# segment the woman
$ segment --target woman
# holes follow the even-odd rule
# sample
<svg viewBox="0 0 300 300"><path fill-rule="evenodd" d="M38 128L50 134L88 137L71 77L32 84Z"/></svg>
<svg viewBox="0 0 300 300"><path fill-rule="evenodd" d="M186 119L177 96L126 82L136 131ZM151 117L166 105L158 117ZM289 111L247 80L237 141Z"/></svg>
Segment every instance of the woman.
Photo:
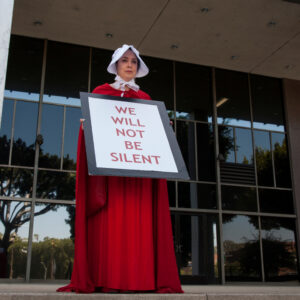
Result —
<svg viewBox="0 0 300 300"><path fill-rule="evenodd" d="M81 126L79 135L77 163L76 192L75 249L74 265L71 282L68 286L59 289L58 291L72 291L86 293L97 291L104 292L137 292L182 293L175 258L171 225L166 181L155 179L122 177L88 176L83 129ZM93 93L131 98L150 99L149 95L140 90L134 79L148 74L149 70L133 46L124 45L113 53L112 60L107 69L111 73L117 75L113 84L104 84L95 88Z"/></svg>

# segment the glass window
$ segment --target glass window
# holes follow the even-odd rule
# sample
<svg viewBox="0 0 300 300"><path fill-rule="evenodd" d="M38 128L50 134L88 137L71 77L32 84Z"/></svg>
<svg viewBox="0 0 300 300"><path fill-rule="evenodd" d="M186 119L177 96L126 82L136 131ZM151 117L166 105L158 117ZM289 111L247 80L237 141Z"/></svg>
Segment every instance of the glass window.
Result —
<svg viewBox="0 0 300 300"><path fill-rule="evenodd" d="M212 122L212 97L211 90L212 92L211 81L211 68L191 64L176 62L176 114L177 118L199 120L208 122Z"/></svg>
<svg viewBox="0 0 300 300"><path fill-rule="evenodd" d="M50 41L48 43L46 75L45 76L45 86L43 100L45 102L75 105L80 106L79 92L88 92L89 50L89 48L81 46L66 44Z"/></svg>
<svg viewBox="0 0 300 300"><path fill-rule="evenodd" d="M112 57L113 51L110 51L101 49L97 49L93 48L92 51L92 56L91 77L91 92L98 86L103 84L106 83L110 83L114 82L115 75L107 72L107 68L110 62Z"/></svg>
<svg viewBox="0 0 300 300"><path fill-rule="evenodd" d="M43 104L42 118L41 127L41 133L43 137L43 143L40 147L39 160L39 167L49 168L60 169L61 157L61 150L62 138L64 107L60 106L48 104Z"/></svg>
<svg viewBox="0 0 300 300"><path fill-rule="evenodd" d="M80 124L80 119L82 116L81 111L82 110L78 108L66 107L65 133L64 134L64 150L63 154L64 156L63 165L63 169L71 170L75 170L76 168L77 152L77 145L78 135Z"/></svg>
<svg viewBox="0 0 300 300"><path fill-rule="evenodd" d="M276 186L281 187L291 187L291 177L289 160L288 153L287 142L285 134L277 133L272 133L272 147L274 155L275 174L276 180Z"/></svg>
<svg viewBox="0 0 300 300"><path fill-rule="evenodd" d="M233 129L232 127L224 126L218 126L219 147L219 152L221 156L222 154L222 160L226 163L235 163L235 142Z"/></svg>
<svg viewBox="0 0 300 300"><path fill-rule="evenodd" d="M250 75L251 83L252 100L253 110L253 127L256 128L279 131L284 131L284 119L283 104L282 95L281 80L279 79L267 77L256 75Z"/></svg>
<svg viewBox="0 0 300 300"><path fill-rule="evenodd" d="M11 139L11 131L13 116L14 101L8 100L4 100L3 105L3 109L1 125L0 132L0 164L8 164L9 160L10 145Z"/></svg>
<svg viewBox="0 0 300 300"><path fill-rule="evenodd" d="M32 196L33 174L33 170L14 168L0 168L0 196L13 197L31 198Z"/></svg>
<svg viewBox="0 0 300 300"><path fill-rule="evenodd" d="M292 191L281 190L265 189L259 189L259 196L260 208L262 212L290 214L294 214L293 198Z"/></svg>
<svg viewBox="0 0 300 300"><path fill-rule="evenodd" d="M257 205L256 192L255 188L240 187L234 186L222 186L221 190L222 200L222 209L227 210L251 211L257 211Z"/></svg>
<svg viewBox="0 0 300 300"><path fill-rule="evenodd" d="M0 223L0 278L19 279L25 279L27 255L28 237L29 226L31 207L31 202L26 202L8 201L0 200L0 216L1 214Z"/></svg>
<svg viewBox="0 0 300 300"><path fill-rule="evenodd" d="M255 175L253 161L253 156L252 137L250 129L222 126L218 126L220 161L221 181L230 183L251 184L255 184Z"/></svg>
<svg viewBox="0 0 300 300"><path fill-rule="evenodd" d="M30 38L21 36L11 35L10 42L9 54L6 78L5 93L5 97L12 97L22 99L29 99L35 101L39 101L43 55L44 41L39 39Z"/></svg>
<svg viewBox="0 0 300 300"><path fill-rule="evenodd" d="M216 192L216 184L201 184L185 182L178 182L178 203L179 207L190 208L214 209L218 208L217 207Z"/></svg>
<svg viewBox="0 0 300 300"><path fill-rule="evenodd" d="M36 191L37 198L44 199L72 200L76 199L75 198L75 182L76 174L72 172L62 172L46 171L38 170L37 189L37 193Z"/></svg>
<svg viewBox="0 0 300 300"><path fill-rule="evenodd" d="M209 181L215 181L215 162L214 139L214 133L212 125L208 124L196 123L197 135L197 149L198 171L198 180Z"/></svg>
<svg viewBox="0 0 300 300"><path fill-rule="evenodd" d="M195 127L194 123L190 122L182 121L177 121L177 139L188 171L191 179L196 179L196 168L195 147Z"/></svg>
<svg viewBox="0 0 300 300"><path fill-rule="evenodd" d="M179 235L175 242L175 250L177 258L177 263L182 282L194 280L198 283L219 283L219 274L217 232L218 220L216 215L205 214L195 215L179 215L179 214L174 216L179 220Z"/></svg>
<svg viewBox="0 0 300 300"><path fill-rule="evenodd" d="M176 207L176 192L175 188L176 182L174 181L167 181L168 192L169 202L169 206L172 207Z"/></svg>
<svg viewBox="0 0 300 300"><path fill-rule="evenodd" d="M74 230L75 210L73 205L66 206L51 204L47 204L37 203L35 207L35 212L36 216L34 222L34 228L32 246L31 278L36 279L42 279L46 280L51 279L70 279L72 272L74 252Z"/></svg>
<svg viewBox="0 0 300 300"><path fill-rule="evenodd" d="M240 215L227 215L223 214L223 241L225 260L225 275L226 281L254 281L261 280L261 265L259 241L258 221L257 217L244 216Z"/></svg>
<svg viewBox="0 0 300 300"><path fill-rule="evenodd" d="M215 76L216 74L216 93L217 101L216 105L217 107L218 123L225 125L235 125L245 127L250 127L251 121L250 114L249 95L248 80L248 76L246 73L242 73L220 69L216 69Z"/></svg>
<svg viewBox="0 0 300 300"><path fill-rule="evenodd" d="M253 151L252 140L251 131L248 129L237 128L235 129L236 143L236 162L241 164L252 165L253 165Z"/></svg>
<svg viewBox="0 0 300 300"><path fill-rule="evenodd" d="M35 149L36 131L38 112L38 103L27 102L23 101L17 101L16 108L15 120L14 135L14 139L12 157L12 165L29 166L33 166L34 164Z"/></svg>
<svg viewBox="0 0 300 300"><path fill-rule="evenodd" d="M258 185L265 186L272 186L274 185L273 178L272 157L270 145L270 141L269 132L261 131L254 131L255 152L256 156L256 164L258 181Z"/></svg>
<svg viewBox="0 0 300 300"><path fill-rule="evenodd" d="M298 280L296 241L295 237L296 233L295 226L295 222L293 219L273 218L266 217L261 219L263 246L265 277L267 281L279 281Z"/></svg>
<svg viewBox="0 0 300 300"><path fill-rule="evenodd" d="M165 101L164 102L169 113L169 117L173 117L174 104L173 79L173 65L171 61L160 59L147 57L143 57L143 59L149 68L149 74L145 77L141 78L137 78L137 82L140 86L142 90L149 94L153 100Z"/></svg>

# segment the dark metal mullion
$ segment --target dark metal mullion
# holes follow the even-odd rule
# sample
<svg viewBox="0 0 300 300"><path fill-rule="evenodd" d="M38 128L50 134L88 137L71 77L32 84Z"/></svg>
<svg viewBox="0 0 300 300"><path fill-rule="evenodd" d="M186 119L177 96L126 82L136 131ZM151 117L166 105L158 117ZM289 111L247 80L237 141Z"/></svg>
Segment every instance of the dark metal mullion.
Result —
<svg viewBox="0 0 300 300"><path fill-rule="evenodd" d="M28 238L27 264L26 265L26 275L25 279L28 283L30 280L31 259L32 255L32 239L33 233L34 217L36 197L37 178L38 172L38 166L39 152L40 146L35 142L35 152L34 171L33 184L31 212L30 218ZM36 135L40 134L41 127L42 113L43 97L45 81L46 64L47 50L48 41L44 39L44 49L43 56L42 71L41 80L40 95L39 102L38 119Z"/></svg>
<svg viewBox="0 0 300 300"><path fill-rule="evenodd" d="M250 216L256 216L256 217L260 216L267 217L276 217L283 218L296 219L296 215L283 214L265 213L261 213L245 211L223 210L223 214ZM196 208L198 209L190 208L170 208L171 211L191 213L208 213L215 214L219 212L219 210L217 209L206 209Z"/></svg>
<svg viewBox="0 0 300 300"><path fill-rule="evenodd" d="M2 196L0 196L0 200L9 201L14 201L27 202L31 202L32 200L32 198L18 197Z"/></svg>
<svg viewBox="0 0 300 300"><path fill-rule="evenodd" d="M176 139L177 137L177 126L176 109L176 67L175 62L174 60L172 65L173 67L173 102L174 108L173 112L174 116L174 128ZM177 209L178 205L178 180L176 180L175 183L175 206Z"/></svg>
<svg viewBox="0 0 300 300"><path fill-rule="evenodd" d="M9 166L11 165L12 155L13 148L14 134L15 122L16 106L16 102L14 99L13 114L12 124L11 133L11 139L10 143L9 158L8 164Z"/></svg>
<svg viewBox="0 0 300 300"><path fill-rule="evenodd" d="M252 96L251 83L250 74L248 74L248 79L249 99L250 110L251 126L252 147L253 151L253 160L255 176L256 190L257 210L258 214L259 214L258 218L259 234L259 246L260 250L261 266L261 271L262 281L265 282L264 262L263 249L262 241L261 226L260 205L259 195L258 182L257 170L256 159L255 140L254 137L254 129L253 124L254 120L252 102Z"/></svg>
<svg viewBox="0 0 300 300"><path fill-rule="evenodd" d="M270 145L271 153L272 164L273 176L273 180L275 189L277 187L276 180L275 171L275 167L274 154L273 147L272 134L270 131L269 134Z"/></svg>
<svg viewBox="0 0 300 300"><path fill-rule="evenodd" d="M219 243L220 259L221 279L221 283L225 285L225 270L224 258L223 235L223 227L222 222L223 224L222 211L221 191L220 168L220 162L218 158L219 156L219 149L218 126L217 120L216 95L216 89L215 72L215 68L212 68L212 84L213 106L213 123L215 136L214 140L215 148L216 173L217 191L218 212L219 230L219 239L218 237Z"/></svg>
<svg viewBox="0 0 300 300"><path fill-rule="evenodd" d="M80 108L80 106L76 105L74 105L58 103L43 101L44 104L47 104L59 106L64 106L69 107ZM5 99L18 101L34 103L38 103L40 101L37 101L26 99L10 97L5 97ZM282 133L281 131L280 133Z"/></svg>
<svg viewBox="0 0 300 300"><path fill-rule="evenodd" d="M262 278L262 282L265 282L265 276L264 263L263 246L262 232L261 223L261 216L263 215L259 215L258 218L259 234L259 240L261 260L261 266Z"/></svg>
<svg viewBox="0 0 300 300"><path fill-rule="evenodd" d="M255 216L272 217L289 218L296 218L296 215L294 214L288 214L270 213L265 213L259 212L261 213L248 211L223 210L223 213L226 214L233 214L248 215Z"/></svg>
<svg viewBox="0 0 300 300"><path fill-rule="evenodd" d="M176 104L176 99L177 101L176 94L176 68L175 61L173 61L173 100L174 110L173 109L174 116L174 127L176 137L177 135L177 124L176 120L177 122L176 109L177 109Z"/></svg>
<svg viewBox="0 0 300 300"><path fill-rule="evenodd" d="M92 92L91 91L91 78L92 62L92 47L90 47L89 56L89 62L88 77L88 93Z"/></svg>
<svg viewBox="0 0 300 300"><path fill-rule="evenodd" d="M45 171L59 172L72 173L76 173L76 170L67 170L61 169L63 170L58 169L44 168L38 168L38 170Z"/></svg>
<svg viewBox="0 0 300 300"><path fill-rule="evenodd" d="M66 106L64 106L63 115L63 123L62 130L61 147L61 153L60 170L64 169L63 168L63 164L64 150L64 143L65 131L66 115Z"/></svg>
<svg viewBox="0 0 300 300"><path fill-rule="evenodd" d="M196 174L196 181L198 181L199 180L198 175L198 149L197 134L197 127L195 121L194 124L194 138L195 144L194 148L195 154L195 162L196 166L195 164Z"/></svg>
<svg viewBox="0 0 300 300"><path fill-rule="evenodd" d="M235 163L237 163L237 147L236 143L237 145L236 140L236 131L235 127L231 127L233 128L233 132L234 146Z"/></svg>
<svg viewBox="0 0 300 300"><path fill-rule="evenodd" d="M73 200L69 200L53 199L48 199L36 198L36 202L43 203L52 203L64 205L69 204L75 205L76 202Z"/></svg>

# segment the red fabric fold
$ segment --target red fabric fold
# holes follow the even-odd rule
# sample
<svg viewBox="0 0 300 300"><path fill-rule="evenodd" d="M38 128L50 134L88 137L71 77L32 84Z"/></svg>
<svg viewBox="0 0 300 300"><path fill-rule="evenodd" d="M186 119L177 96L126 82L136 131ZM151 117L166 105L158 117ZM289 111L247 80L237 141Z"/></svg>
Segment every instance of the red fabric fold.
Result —
<svg viewBox="0 0 300 300"><path fill-rule="evenodd" d="M166 180L143 178L91 176L88 175L83 129L80 128L78 143L76 189L75 251L73 271L70 285L58 289L59 292L91 293L95 291L118 291L170 293L182 293L176 262L174 250ZM106 84L96 88L94 92L109 95L120 96L120 91L113 89L110 85ZM141 91L135 92L131 90L125 93L124 97L150 99L149 95Z"/></svg>

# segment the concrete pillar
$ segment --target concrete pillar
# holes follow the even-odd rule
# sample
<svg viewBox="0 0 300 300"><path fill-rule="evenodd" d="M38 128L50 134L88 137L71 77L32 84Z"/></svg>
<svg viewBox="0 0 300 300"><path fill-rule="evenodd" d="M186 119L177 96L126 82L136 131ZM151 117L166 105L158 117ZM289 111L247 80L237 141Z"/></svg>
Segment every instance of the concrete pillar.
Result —
<svg viewBox="0 0 300 300"><path fill-rule="evenodd" d="M300 191L300 129L300 81L287 79L283 79L283 87L285 107L287 130L288 134L291 171L294 193L294 201L295 209L297 216L297 236L296 238L298 246L298 257L300 257Z"/></svg>
<svg viewBox="0 0 300 300"><path fill-rule="evenodd" d="M8 55L9 45L11 32L11 28L13 13L14 0L1 0L0 3L0 60L0 127L1 125L3 102L5 83Z"/></svg>

